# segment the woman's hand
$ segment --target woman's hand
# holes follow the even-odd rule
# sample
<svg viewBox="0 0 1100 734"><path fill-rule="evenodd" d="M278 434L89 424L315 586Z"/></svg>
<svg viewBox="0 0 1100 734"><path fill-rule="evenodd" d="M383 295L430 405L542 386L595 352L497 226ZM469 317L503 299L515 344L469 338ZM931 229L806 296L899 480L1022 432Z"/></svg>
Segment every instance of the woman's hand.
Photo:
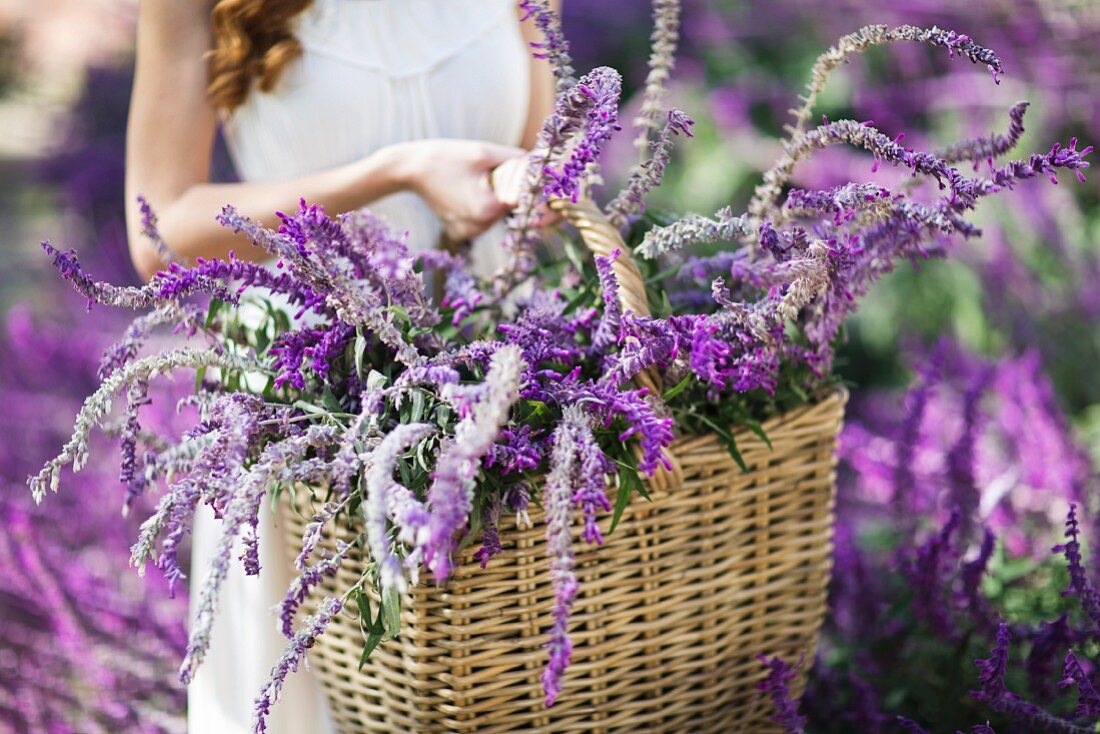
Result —
<svg viewBox="0 0 1100 734"><path fill-rule="evenodd" d="M470 239L484 232L505 214L515 204L503 200L495 193L490 179L493 169L507 161L526 156L522 149L476 141L439 139L403 143L395 153L400 156L402 167L406 170L407 188L423 198L443 222L446 236L455 241Z"/></svg>
<svg viewBox="0 0 1100 734"><path fill-rule="evenodd" d="M527 183L527 176L530 165L529 157L526 153L524 156L511 158L498 166L491 172L491 184L498 199L510 209L514 209L519 205L523 190ZM544 204L540 204L534 212L531 223L534 227L541 228L553 226L559 222L561 218L560 214L550 209Z"/></svg>

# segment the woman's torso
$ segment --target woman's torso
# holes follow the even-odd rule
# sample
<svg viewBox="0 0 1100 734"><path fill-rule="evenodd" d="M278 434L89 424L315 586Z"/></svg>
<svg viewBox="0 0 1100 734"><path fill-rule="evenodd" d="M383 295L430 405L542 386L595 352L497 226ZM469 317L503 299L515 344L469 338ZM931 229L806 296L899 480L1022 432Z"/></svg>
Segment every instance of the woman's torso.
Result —
<svg viewBox="0 0 1100 734"><path fill-rule="evenodd" d="M275 93L254 92L227 120L224 132L241 179L254 182L289 179L354 161L390 144L428 138L476 139L507 145L518 145L526 120L529 91L528 57L511 0L318 0L298 18L295 32L303 47L302 58L287 68ZM416 250L436 245L441 227L429 208L412 193L401 193L373 202L368 208L389 220L397 230L409 230L409 246Z"/></svg>
<svg viewBox="0 0 1100 734"><path fill-rule="evenodd" d="M225 122L226 139L242 180L254 182L289 179L354 161L391 143L435 137L475 139L517 145L525 123L529 91L528 61L511 0L317 0L298 20L296 31L305 49L301 59L288 67L275 93L254 92ZM286 594L290 571L282 563L281 533L272 526L271 514L263 513L261 546L266 573L247 579L235 565L222 589L222 611L214 625L210 654L189 689L189 730L197 734L243 734L250 730L251 696L258 692L285 645L269 609ZM268 726L271 734L324 733L332 731L316 683L301 671L288 684ZM369 205L400 231L408 230L412 249L432 248L438 241L441 225L426 205L415 195L402 192ZM194 526L193 567L207 569L218 532L216 520L201 511ZM474 262L491 271L499 238L491 232L475 241Z"/></svg>

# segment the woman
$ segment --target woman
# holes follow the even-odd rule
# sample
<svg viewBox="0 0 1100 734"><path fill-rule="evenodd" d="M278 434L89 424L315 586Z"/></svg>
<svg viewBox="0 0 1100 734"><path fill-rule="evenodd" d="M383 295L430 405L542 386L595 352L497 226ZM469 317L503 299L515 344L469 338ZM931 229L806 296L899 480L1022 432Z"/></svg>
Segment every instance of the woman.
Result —
<svg viewBox="0 0 1100 734"><path fill-rule="evenodd" d="M157 251L140 235L142 224L135 198L142 194L158 214L161 235L178 257L262 257L259 249L215 223L214 216L227 202L268 225L278 225L274 211L294 209L300 196L335 213L368 206L408 235L412 250L434 246L442 234L459 241L482 235L506 212L509 202L494 194L489 175L502 164L513 181L552 103L552 80L546 64L531 60L526 43L536 39L530 24L519 24L513 0L142 0L138 32L137 65L128 131L126 180L131 255L136 268L147 278L163 266ZM189 730L195 734L236 734L250 731L252 703L284 645L269 608L282 598L289 580L277 531L261 527L262 574L246 579L236 567L223 588L221 616L213 631L211 651L189 689ZM317 683L301 672L291 680L267 727L272 734L332 732ZM219 530L209 508L201 508L194 526L193 574L201 581ZM211 148L219 118L242 184L209 183ZM487 269L496 261L492 233L475 240L474 259Z"/></svg>

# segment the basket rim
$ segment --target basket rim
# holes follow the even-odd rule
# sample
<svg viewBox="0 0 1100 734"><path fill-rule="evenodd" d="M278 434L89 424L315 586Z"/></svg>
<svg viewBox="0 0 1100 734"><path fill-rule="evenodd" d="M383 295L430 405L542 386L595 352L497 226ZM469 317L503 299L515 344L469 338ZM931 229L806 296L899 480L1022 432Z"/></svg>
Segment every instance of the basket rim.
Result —
<svg viewBox="0 0 1100 734"><path fill-rule="evenodd" d="M851 394L846 385L838 383L823 388L816 392L809 401L770 416L761 422L761 427L766 434L786 424L801 420L807 415L813 413L828 413L839 412L837 419L842 420L844 411ZM682 448L684 444L697 441L701 438L715 434L708 431L696 433L679 433L665 451L674 456L678 448ZM759 440L758 436L747 426L743 424L734 427L732 431L735 439Z"/></svg>

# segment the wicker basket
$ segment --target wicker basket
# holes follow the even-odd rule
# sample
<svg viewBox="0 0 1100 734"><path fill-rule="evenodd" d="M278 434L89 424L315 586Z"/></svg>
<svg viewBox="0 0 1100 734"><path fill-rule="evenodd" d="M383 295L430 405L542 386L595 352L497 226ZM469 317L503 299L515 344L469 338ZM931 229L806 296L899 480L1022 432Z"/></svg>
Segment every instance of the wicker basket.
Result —
<svg viewBox="0 0 1100 734"><path fill-rule="evenodd" d="M640 732L719 734L772 731L770 704L753 687L764 672L756 654L811 659L824 613L831 562L836 437L843 418L845 395L841 390L763 424L772 449L748 431L736 435L749 473L741 471L714 435L683 436L671 448L678 470L653 484L650 503L637 498L603 546L591 547L576 539L576 565L580 588L570 622L574 647L562 694L553 708L545 709L540 681L554 598L545 552L545 526L538 510L531 513L533 527L519 530L505 519L500 530L506 548L483 569L472 559L473 547L462 554L452 579L442 588L422 583L403 602L401 637L380 645L360 672L357 667L363 641L356 613L349 607L329 628L310 654L311 666L326 690L341 734L389 733ZM592 249L602 253L622 242L592 206L568 205L566 213ZM624 256L617 262L625 307L645 310L644 293L633 262ZM338 594L357 581L363 566L348 562L315 596ZM310 510L283 513L284 532L298 544Z"/></svg>

